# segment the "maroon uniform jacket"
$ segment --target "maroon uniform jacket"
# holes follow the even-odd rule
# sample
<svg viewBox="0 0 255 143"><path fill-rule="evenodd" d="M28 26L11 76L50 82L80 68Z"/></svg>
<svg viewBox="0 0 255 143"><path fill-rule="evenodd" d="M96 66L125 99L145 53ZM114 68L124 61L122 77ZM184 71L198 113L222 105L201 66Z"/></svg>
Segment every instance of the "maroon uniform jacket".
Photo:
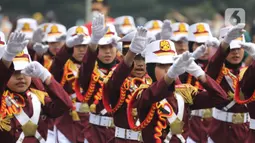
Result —
<svg viewBox="0 0 255 143"><path fill-rule="evenodd" d="M56 119L55 123L58 130L59 129L70 141L74 142L78 141L80 142L84 142L86 128L88 128L88 120L89 114L87 113L83 113L77 112L78 115L80 119L80 121L73 121L72 117L70 114L71 111L68 111L64 113L64 115ZM62 80L64 75L64 67L68 60L70 60L74 63L78 65L81 64L75 60L75 59L71 57L71 48L68 49L65 45L61 50L60 50L55 57L50 70L55 79L61 84L65 90L69 95L70 98L72 94L76 92L73 89L73 84L75 80L75 75L71 74L69 74L69 76L70 80L66 80L62 85Z"/></svg>
<svg viewBox="0 0 255 143"><path fill-rule="evenodd" d="M47 139L48 123L48 119L51 118L56 118L60 116L65 112L69 110L72 106L72 103L67 94L58 82L57 83L53 77L51 81L50 85L46 86L43 85L41 81L37 79L33 79L32 82L31 87L32 87L38 90L43 91L45 90L48 94L50 96L45 96L41 108L42 108L37 130L45 140ZM11 130L9 131L4 130L0 130L0 138L1 142L8 143L15 143L16 141L19 137L22 132L22 129L20 124L15 117L12 117L10 122ZM7 90L8 90L6 85L8 81L14 72L13 67L10 67L8 70L5 65L0 60L0 68L1 72L0 77L0 82L1 86L0 90L1 100L3 97L3 93ZM31 97L24 93L22 95L25 100L25 105L23 108L24 112L31 118L33 114L33 109ZM24 141L22 142L27 143L38 143L38 140L34 137L25 137ZM1 108L3 104L4 104L2 100L0 102Z"/></svg>
<svg viewBox="0 0 255 143"><path fill-rule="evenodd" d="M222 89L215 81L208 76L206 76L207 80L207 83L204 83L203 86L209 92L200 92L196 94L193 94L191 99L193 104L186 103L184 108L184 112L183 119L184 124L182 136L186 139L189 133L189 113L190 109L201 109L213 107L222 103L226 102L226 97L227 97L226 93ZM154 83L148 88L143 91L141 95L137 100L138 108L138 112L140 123L147 119L146 117L151 110L151 106L165 98L172 107L177 115L178 109L177 101L174 95L175 88L173 83L169 88L163 79ZM153 115L151 122L142 130L143 139L145 143L153 143L158 141L155 136L159 137L161 142L163 142L167 135L171 126L166 125L168 126L160 127L159 122L163 120L159 118L158 109ZM179 138L174 134L170 141L172 143L178 143L180 142ZM160 130L159 132L156 130ZM160 123L163 124L165 123Z"/></svg>
<svg viewBox="0 0 255 143"><path fill-rule="evenodd" d="M227 122L223 122L215 119L213 119L209 128L208 133L212 140L217 143L227 143L225 142L238 143L245 142L246 138L247 140L249 130L248 123L239 124L235 124ZM208 64L207 70L207 74L210 76L218 82L219 76L222 71L222 68L224 65L225 60L229 53L229 50L225 52L223 51L221 47L219 47L219 48L215 54L210 60ZM228 112L239 113L243 113L248 112L247 106L243 105L235 104L233 107L228 110ZM223 77L219 84L226 92L226 93L233 92L230 85L228 84L227 80ZM232 97L229 102L222 106L216 108L222 110L222 108L228 105L233 99ZM232 74L238 75L240 71L240 69L234 69L239 72Z"/></svg>
<svg viewBox="0 0 255 143"><path fill-rule="evenodd" d="M101 83L108 77L104 76L99 76L99 73L95 74L95 72L99 72L105 73L105 75L109 76L113 69L107 69L109 70L103 69L99 69L101 68L96 65L97 56L97 52L92 52L89 48L83 59L83 61L80 68L78 82L79 80L79 86L83 89L83 93L81 93L84 99L84 102L89 103L87 104L91 107L92 103L96 105L96 108L94 108L95 112L93 112L93 114L102 116L106 116L110 117L112 116L107 113L103 115L102 115L101 111L105 108L104 107L102 100L102 87ZM107 142L113 139L114 137L114 128L109 128L92 124L89 125L91 125L89 130L92 141L90 141L87 137L86 139L90 142ZM97 82L92 87L93 81L95 78L94 76L99 77ZM94 67L97 67L97 71L95 71ZM116 67L115 66L114 64L112 68Z"/></svg>
<svg viewBox="0 0 255 143"><path fill-rule="evenodd" d="M249 99L255 96L255 86L254 82L255 78L255 63L253 60L253 63L249 66L244 75L242 81L241 79L240 88L243 94L245 99ZM255 106L255 102L253 101L247 104L251 120L254 120L255 118L255 112L254 110ZM247 143L251 143L255 142L255 131L254 129L250 129L249 137L248 138Z"/></svg>

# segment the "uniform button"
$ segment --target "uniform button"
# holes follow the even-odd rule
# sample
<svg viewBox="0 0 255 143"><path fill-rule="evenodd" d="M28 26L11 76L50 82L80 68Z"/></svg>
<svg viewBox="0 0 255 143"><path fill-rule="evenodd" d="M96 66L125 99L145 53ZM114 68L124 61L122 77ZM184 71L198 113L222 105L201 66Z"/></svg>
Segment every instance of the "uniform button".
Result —
<svg viewBox="0 0 255 143"><path fill-rule="evenodd" d="M202 119L201 117L201 121L204 121L203 117Z"/></svg>
<svg viewBox="0 0 255 143"><path fill-rule="evenodd" d="M229 126L229 129L233 128L231 127L233 126Z"/></svg>

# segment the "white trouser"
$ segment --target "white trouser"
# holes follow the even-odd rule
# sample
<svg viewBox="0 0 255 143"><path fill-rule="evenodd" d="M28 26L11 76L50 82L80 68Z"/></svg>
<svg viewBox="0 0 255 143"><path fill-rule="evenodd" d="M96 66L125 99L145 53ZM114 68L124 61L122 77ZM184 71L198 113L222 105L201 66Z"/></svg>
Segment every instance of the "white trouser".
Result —
<svg viewBox="0 0 255 143"><path fill-rule="evenodd" d="M192 138L188 137L186 141L186 143L196 143Z"/></svg>
<svg viewBox="0 0 255 143"><path fill-rule="evenodd" d="M52 130L48 130L47 138L46 143L56 143L56 134L55 136L56 132L56 127L55 125L52 132Z"/></svg>
<svg viewBox="0 0 255 143"><path fill-rule="evenodd" d="M214 143L214 142L209 136L208 139L207 143Z"/></svg>
<svg viewBox="0 0 255 143"><path fill-rule="evenodd" d="M65 137L66 136L59 131L61 130L57 130L56 132L57 136L56 134L57 138L57 142L60 143L72 143L69 139Z"/></svg>
<svg viewBox="0 0 255 143"><path fill-rule="evenodd" d="M85 138L84 143L89 143L87 139L86 140Z"/></svg>

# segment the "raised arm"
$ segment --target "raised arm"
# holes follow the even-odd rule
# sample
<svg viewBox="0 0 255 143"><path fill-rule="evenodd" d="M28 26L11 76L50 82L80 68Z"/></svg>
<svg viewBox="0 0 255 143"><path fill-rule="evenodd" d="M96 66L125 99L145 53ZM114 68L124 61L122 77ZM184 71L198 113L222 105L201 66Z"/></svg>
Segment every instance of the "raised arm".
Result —
<svg viewBox="0 0 255 143"><path fill-rule="evenodd" d="M49 114L49 116L56 117L61 115L64 111L68 111L72 106L72 102L69 97L69 96L65 91L61 85L51 76L50 72L39 63L35 61L30 63L29 64L25 69L24 69L20 72L28 76L41 79L41 80L45 85L45 87L46 91L51 99L52 100L47 99L47 96L45 99L45 104L44 109L43 107L45 113Z"/></svg>
<svg viewBox="0 0 255 143"><path fill-rule="evenodd" d="M5 89L8 82L14 71L14 69L12 65L12 62L15 57L18 53L22 52L25 47L26 47L28 43L29 42L25 40L25 35L21 33L15 32L13 33L11 33L6 49L4 51L3 56L0 62L0 67L1 71L0 78L0 96L1 96Z"/></svg>
<svg viewBox="0 0 255 143"><path fill-rule="evenodd" d="M165 98L169 96L173 96L174 89L175 85L175 79L179 77L178 76L182 74L186 71L186 67L192 63L190 62L195 62L192 60L194 60L191 56L189 52L185 52L177 59L175 61L171 67L169 68L167 72L162 79L158 81L153 84L148 88L141 93L139 101L140 102L139 104L140 108L147 108L151 106L152 104L160 101Z"/></svg>
<svg viewBox="0 0 255 143"><path fill-rule="evenodd" d="M195 99L194 97L193 105L191 107L195 109L207 108L215 106L217 104L227 101L227 96L228 96L218 83L209 76L205 74L205 73L200 66L199 66L194 62L192 62L187 68L187 72L197 78L206 91L201 92L196 95L194 95Z"/></svg>
<svg viewBox="0 0 255 143"><path fill-rule="evenodd" d="M65 44L65 46L61 48L61 49L56 55L53 62L51 67L50 70L51 73L57 82L58 81L60 83L63 76L64 68L66 62L71 56L70 48L69 50L66 46Z"/></svg>
<svg viewBox="0 0 255 143"><path fill-rule="evenodd" d="M228 56L230 50L229 47L231 41L241 36L244 31L245 24L241 23L231 28L226 35L220 45L217 51L213 57L210 60L208 64L207 69L206 71L208 75L214 79L217 79L218 76L221 71L222 68L226 57Z"/></svg>
<svg viewBox="0 0 255 143"><path fill-rule="evenodd" d="M191 109L200 109L211 108L217 106L224 105L229 102L227 97L228 97L227 93L223 90L219 84L217 84L217 82L209 76L207 75L205 75L204 79L201 80L201 78L199 81L206 91L204 91L198 92L195 96L194 94L193 104L191 105Z"/></svg>
<svg viewBox="0 0 255 143"><path fill-rule="evenodd" d="M112 76L104 87L104 91L103 102L105 106L109 106L107 105L112 104L112 106L116 104L120 96L120 89L125 79L127 78L131 71L133 67L132 66L136 54L140 54L144 49L146 46L146 39L147 31L146 29L142 27L138 27L137 30L137 32L134 38L131 43L130 49L129 50L125 56L123 61L120 62L120 63L114 72ZM111 103L106 103L109 102Z"/></svg>
<svg viewBox="0 0 255 143"><path fill-rule="evenodd" d="M105 27L105 24L104 15L100 14L93 18L92 23L92 29L91 44L83 59L83 62L80 69L79 76L79 80L78 78L79 83L83 89L85 91L86 91L89 85L90 80L97 57L98 43L100 39L104 36L108 29L108 27Z"/></svg>

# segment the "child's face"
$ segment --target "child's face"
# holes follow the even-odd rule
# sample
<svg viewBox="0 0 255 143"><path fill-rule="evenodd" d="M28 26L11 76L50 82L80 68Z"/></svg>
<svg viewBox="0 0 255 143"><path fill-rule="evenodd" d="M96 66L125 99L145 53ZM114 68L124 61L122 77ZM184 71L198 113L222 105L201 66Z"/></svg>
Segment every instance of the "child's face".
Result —
<svg viewBox="0 0 255 143"><path fill-rule="evenodd" d="M110 44L106 45L100 45L99 48L98 59L105 64L109 64L113 62L116 57L117 49Z"/></svg>
<svg viewBox="0 0 255 143"><path fill-rule="evenodd" d="M73 56L77 61L81 62L87 50L88 46L89 45L76 45L78 46L74 46L73 51Z"/></svg>
<svg viewBox="0 0 255 143"><path fill-rule="evenodd" d="M241 63L244 56L244 49L242 48L237 48L235 49L231 49L229 54L226 59L226 60L232 64L237 64Z"/></svg>
<svg viewBox="0 0 255 143"><path fill-rule="evenodd" d="M64 45L64 42L50 42L48 43L49 47L49 51L53 54L56 55Z"/></svg>
<svg viewBox="0 0 255 143"><path fill-rule="evenodd" d="M20 71L15 71L9 80L7 84L7 87L11 90L15 92L20 93L25 92L29 87L31 83L31 77L25 75L20 73Z"/></svg>
<svg viewBox="0 0 255 143"><path fill-rule="evenodd" d="M165 77L164 76L167 72L171 65L172 64L156 64L155 71L155 75L158 82L161 78Z"/></svg>
<svg viewBox="0 0 255 143"><path fill-rule="evenodd" d="M210 48L207 48L207 49L202 57L198 58L201 60L208 60L209 58ZM203 44L206 44L204 43L198 43L194 42L192 49L193 49L193 52L200 46Z"/></svg>
<svg viewBox="0 0 255 143"><path fill-rule="evenodd" d="M142 78L146 73L146 65L144 59L141 57L136 57L134 61L134 66L131 72L131 74L132 76Z"/></svg>

